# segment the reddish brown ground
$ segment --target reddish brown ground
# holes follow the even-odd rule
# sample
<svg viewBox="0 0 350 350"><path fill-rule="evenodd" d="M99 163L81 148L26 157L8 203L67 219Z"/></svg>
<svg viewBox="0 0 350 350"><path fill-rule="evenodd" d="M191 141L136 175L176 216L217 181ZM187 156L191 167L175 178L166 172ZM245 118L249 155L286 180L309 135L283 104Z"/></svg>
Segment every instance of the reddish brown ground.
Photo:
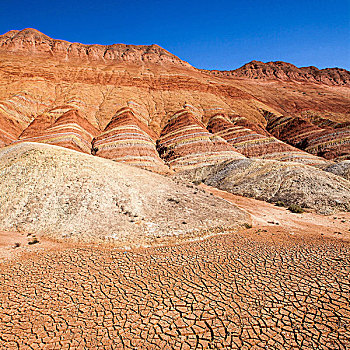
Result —
<svg viewBox="0 0 350 350"><path fill-rule="evenodd" d="M316 236L317 239L323 236L333 238L340 238L343 240L350 241L350 213L346 212L325 216L326 215L317 214L311 210L300 214L293 213L283 207L279 207L273 204L262 201L233 194L202 184L201 183L200 187L211 193L237 205L238 207L247 211L252 217L253 230L259 230L267 229L269 232L275 229L280 233L285 233L291 235L299 235Z"/></svg>
<svg viewBox="0 0 350 350"><path fill-rule="evenodd" d="M322 217L312 213L294 214L262 202L211 190L249 211L254 211L253 228L200 241L171 246L125 251L105 246L79 246L61 245L43 240L27 249L27 241L32 238L17 234L0 234L1 251L19 252L0 264L0 349L120 349L210 349L224 348L243 349L345 349L350 346L350 245L348 239L349 215ZM342 234L335 234L327 223L333 221L335 230L342 230ZM22 243L22 247L10 248L17 241ZM338 238L326 237L332 234Z"/></svg>

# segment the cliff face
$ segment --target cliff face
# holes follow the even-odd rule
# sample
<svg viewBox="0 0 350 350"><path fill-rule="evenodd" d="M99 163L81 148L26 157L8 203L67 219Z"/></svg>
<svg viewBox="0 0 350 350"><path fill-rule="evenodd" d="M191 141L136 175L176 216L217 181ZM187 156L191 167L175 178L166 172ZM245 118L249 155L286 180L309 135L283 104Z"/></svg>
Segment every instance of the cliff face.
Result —
<svg viewBox="0 0 350 350"><path fill-rule="evenodd" d="M107 158L125 162L160 172L167 172L169 167L178 170L189 167L218 162L224 159L233 159L245 156L297 161L308 164L324 163L326 159L345 160L349 158L350 93L349 84L349 72L338 68L321 70L314 67L299 68L284 62L252 62L234 71L226 72L198 70L157 45L86 45L53 39L31 28L19 31L14 30L0 36L0 148L14 142L29 141L54 144ZM320 131L317 137L305 136L302 132L306 129ZM290 128L283 128L282 121L293 120ZM221 119L212 119L218 115L223 115ZM336 144L331 140L336 134ZM119 116L119 111L127 111Z"/></svg>

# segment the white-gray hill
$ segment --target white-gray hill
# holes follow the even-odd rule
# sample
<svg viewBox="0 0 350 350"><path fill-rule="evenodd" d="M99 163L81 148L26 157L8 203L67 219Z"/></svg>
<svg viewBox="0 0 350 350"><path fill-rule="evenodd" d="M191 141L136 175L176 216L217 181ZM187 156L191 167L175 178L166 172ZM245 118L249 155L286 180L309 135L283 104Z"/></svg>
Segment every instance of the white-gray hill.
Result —
<svg viewBox="0 0 350 350"><path fill-rule="evenodd" d="M339 176L341 176L348 180L350 180L350 160L346 160L341 162L333 164L329 166L322 170L324 170L330 172Z"/></svg>
<svg viewBox="0 0 350 350"><path fill-rule="evenodd" d="M234 227L250 221L247 214L231 204L207 194L193 186L178 183L167 177L109 160L50 145L31 143L21 143L0 149L0 230L14 230L42 234L58 239L66 237L84 241L110 240L132 246L146 245L152 242L155 237L175 236L202 230L214 230L219 227Z"/></svg>
<svg viewBox="0 0 350 350"><path fill-rule="evenodd" d="M227 161L218 165L209 166L183 172L174 176L197 182L203 182L208 185L236 194L272 202L282 202L286 205L296 204L305 208L314 208L318 213L328 214L338 211L350 211L350 182L341 177L310 166L292 162L282 162L270 160L246 159L239 160Z"/></svg>

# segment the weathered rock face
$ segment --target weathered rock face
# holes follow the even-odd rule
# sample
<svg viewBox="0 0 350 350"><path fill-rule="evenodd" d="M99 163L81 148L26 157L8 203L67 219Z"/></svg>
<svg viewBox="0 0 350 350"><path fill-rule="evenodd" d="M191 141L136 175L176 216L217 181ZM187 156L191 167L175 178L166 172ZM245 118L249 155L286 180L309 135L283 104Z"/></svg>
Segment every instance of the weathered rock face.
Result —
<svg viewBox="0 0 350 350"><path fill-rule="evenodd" d="M247 118L237 115L229 115L229 119L235 126L239 126L244 127L253 131L258 134L264 135L267 136L271 136L269 132L260 124L251 122Z"/></svg>
<svg viewBox="0 0 350 350"><path fill-rule="evenodd" d="M155 146L155 142L150 135L155 136L153 131L147 127L147 125L129 108L123 108L117 112L105 129L104 132L94 139L92 145L93 154L98 156L116 161L125 163L160 173L169 173L169 168L165 165L164 161L160 159Z"/></svg>
<svg viewBox="0 0 350 350"><path fill-rule="evenodd" d="M232 121L226 116L222 114L218 114L210 119L208 125L208 130L218 136L223 138L239 152L248 157L271 159L282 161L293 161L313 165L326 164L326 160L301 151L267 134L263 135L259 134L244 126L237 125L234 121Z"/></svg>
<svg viewBox="0 0 350 350"><path fill-rule="evenodd" d="M17 139L23 130L23 129L32 119L35 114L47 108L47 105L36 99L27 92L20 92L5 99L0 101L0 147L6 146Z"/></svg>
<svg viewBox="0 0 350 350"><path fill-rule="evenodd" d="M307 116L303 116L313 124L321 128L331 128L335 129L342 128L350 128L350 121L336 122L338 121L331 120L327 118L324 118L320 116L306 115Z"/></svg>
<svg viewBox="0 0 350 350"><path fill-rule="evenodd" d="M350 159L350 126L346 125L343 127L333 128L329 127L325 129L321 128L307 120L300 117L282 116L276 116L269 113L265 115L268 123L266 127L268 131L278 138L294 146L302 149L312 154L323 157L327 159L340 160Z"/></svg>
<svg viewBox="0 0 350 350"><path fill-rule="evenodd" d="M236 194L272 202L282 202L286 205L296 204L306 208L314 208L318 213L329 214L338 211L350 211L350 182L341 177L326 172L316 168L292 162L282 162L269 160L251 159L242 159L244 160L227 161L220 164L186 171L176 176L193 181L201 181L208 185Z"/></svg>
<svg viewBox="0 0 350 350"><path fill-rule="evenodd" d="M289 63L279 61L266 63L258 61L252 61L237 69L232 71L211 71L212 74L219 75L237 77L241 77L253 79L277 79L285 81L305 81L315 83L320 83L330 85L339 85L350 86L350 72L344 69L338 68L328 68L319 70L315 67L303 67L299 68Z"/></svg>
<svg viewBox="0 0 350 350"><path fill-rule="evenodd" d="M15 124L15 123L12 119L8 119L6 115L3 114L0 109L0 147L3 147L10 144L16 140L20 134L21 130L19 126Z"/></svg>
<svg viewBox="0 0 350 350"><path fill-rule="evenodd" d="M56 58L57 59L101 62L105 63L126 62L147 62L159 64L174 64L187 67L191 67L188 63L181 60L177 57L157 45L127 45L123 44L107 45L85 45L78 43L72 43L62 40L55 40L40 32L32 28L28 28L20 31L13 30L0 36L0 49L5 50L9 53L29 53L36 56Z"/></svg>
<svg viewBox="0 0 350 350"><path fill-rule="evenodd" d="M0 230L7 230L38 233L58 239L69 237L76 240L96 242L101 241L111 241L122 245L137 246L151 244L156 237L176 236L201 231L205 234L214 233L216 228L234 227L250 221L248 215L233 205L213 197L194 187L177 183L166 177L120 163L51 145L34 143L20 143L0 149L0 171L2 180L0 184Z"/></svg>
<svg viewBox="0 0 350 350"><path fill-rule="evenodd" d="M176 113L168 122L162 132L158 141L157 148L160 155L173 170L180 170L217 163L229 159L234 159L245 158L240 154L222 138L218 136L209 133L202 122L187 108Z"/></svg>
<svg viewBox="0 0 350 350"><path fill-rule="evenodd" d="M350 160L347 160L331 165L324 169L323 170L327 171L342 177L350 181Z"/></svg>
<svg viewBox="0 0 350 350"><path fill-rule="evenodd" d="M98 134L98 130L93 126L84 118L80 114L77 110L71 109L71 106L61 106L52 110L37 117L23 132L20 136L18 142L34 142L45 143L60 146L90 154L91 152L91 144L93 137Z"/></svg>

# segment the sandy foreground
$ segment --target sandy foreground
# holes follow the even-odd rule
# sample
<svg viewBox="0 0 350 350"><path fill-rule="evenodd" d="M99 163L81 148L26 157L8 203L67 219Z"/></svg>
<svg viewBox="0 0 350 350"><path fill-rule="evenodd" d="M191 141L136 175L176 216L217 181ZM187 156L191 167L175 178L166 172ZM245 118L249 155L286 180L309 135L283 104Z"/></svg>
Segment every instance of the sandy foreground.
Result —
<svg viewBox="0 0 350 350"><path fill-rule="evenodd" d="M234 195L201 185L206 190L236 204L252 215L253 228L219 235L208 239L167 246L133 250L123 250L104 245L88 246L57 243L38 236L39 244L27 245L34 235L0 232L0 349L73 349L96 348L117 349L121 348L138 349L213 349L222 348L245 349L345 349L350 346L350 242L350 213L323 216L310 212L295 214L271 204Z"/></svg>

